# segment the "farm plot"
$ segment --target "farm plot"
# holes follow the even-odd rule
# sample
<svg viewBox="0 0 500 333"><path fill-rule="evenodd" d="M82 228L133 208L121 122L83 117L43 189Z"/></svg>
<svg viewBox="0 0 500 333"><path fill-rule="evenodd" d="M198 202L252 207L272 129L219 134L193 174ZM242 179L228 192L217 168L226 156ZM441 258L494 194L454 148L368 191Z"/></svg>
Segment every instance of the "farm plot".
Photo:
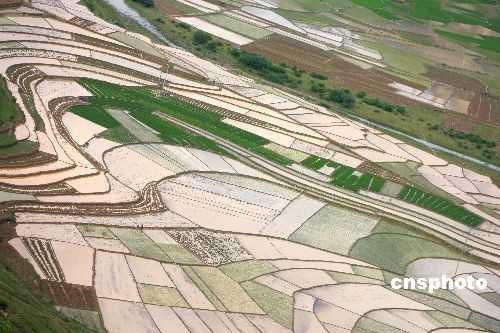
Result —
<svg viewBox="0 0 500 333"><path fill-rule="evenodd" d="M66 113L62 116L62 120L70 135L75 140L77 144L82 145L87 142L95 136L103 132L106 128L89 121L84 118L80 117L75 114L70 113Z"/></svg>
<svg viewBox="0 0 500 333"><path fill-rule="evenodd" d="M257 7L249 6L244 6L240 9L246 13L266 21L289 29L297 32L304 33L304 31L300 28L295 25L290 21L282 16L270 10Z"/></svg>
<svg viewBox="0 0 500 333"><path fill-rule="evenodd" d="M209 22L238 33L253 39L260 39L265 37L271 34L272 32L252 24L231 17L224 14L213 14L211 15L204 15L203 19Z"/></svg>
<svg viewBox="0 0 500 333"><path fill-rule="evenodd" d="M253 259L241 245L236 238L220 233L215 233L204 230L195 230L189 231L185 231L169 231L168 234L180 244L189 252L195 254L197 258L201 258L198 262L202 262L208 265L218 265L230 262L244 260Z"/></svg>
<svg viewBox="0 0 500 333"><path fill-rule="evenodd" d="M243 50L254 53L259 53L276 63L286 63L290 66L296 66L310 72L320 73L328 77L333 83L350 88L356 91L364 91L369 94L399 105L421 105L420 102L398 95L395 91L389 84L395 81L420 90L425 89L425 87L393 76L384 72L378 70L372 69L365 70L328 52L315 48L308 47L301 42L275 34L242 47Z"/></svg>
<svg viewBox="0 0 500 333"><path fill-rule="evenodd" d="M239 46L245 45L253 42L253 40L242 35L220 27L196 17L178 17L177 20L184 23L188 24L198 29L220 38L228 41Z"/></svg>
<svg viewBox="0 0 500 333"><path fill-rule="evenodd" d="M369 235L378 222L378 218L343 208L330 205L323 208L313 216L302 224L303 225L288 238L295 241L342 254L348 254L352 245L359 239Z"/></svg>
<svg viewBox="0 0 500 333"><path fill-rule="evenodd" d="M466 209L451 202L443 198L422 191L410 186L405 186L398 195L399 198L403 200L438 213L457 221L470 226L477 226L483 222L483 219L479 216L466 210Z"/></svg>
<svg viewBox="0 0 500 333"><path fill-rule="evenodd" d="M133 133L136 138L143 142L158 142L162 140L158 136L159 133L146 125L131 117L131 115L126 111L115 109L107 109L106 111L122 125L126 129L131 133Z"/></svg>
<svg viewBox="0 0 500 333"><path fill-rule="evenodd" d="M144 257L148 258L152 258L161 261L170 261L170 258L150 239L140 230L129 229L113 228L112 231L125 245L133 254Z"/></svg>
<svg viewBox="0 0 500 333"><path fill-rule="evenodd" d="M233 312L263 314L262 310L257 305L245 292L238 283L235 282L219 270L217 268L207 267L193 267L194 271L198 276L217 297L228 311Z"/></svg>
<svg viewBox="0 0 500 333"><path fill-rule="evenodd" d="M379 192L384 185L385 181L383 178L355 170L354 168L331 161L325 159L314 155L312 155L300 163L311 170L319 170L326 167L332 168L333 170L330 175L330 182L335 185L349 189L354 191L367 190L374 192Z"/></svg>
<svg viewBox="0 0 500 333"><path fill-rule="evenodd" d="M103 297L127 301L140 302L141 299L137 289L136 283L131 272L124 255L98 251L96 252L94 285L98 297Z"/></svg>
<svg viewBox="0 0 500 333"><path fill-rule="evenodd" d="M428 67L425 75L432 79L465 91L470 95L470 104L465 109L467 114L473 118L483 122L500 123L500 119L491 116L500 114L500 105L496 99L496 98L487 94L484 86L479 81L451 71L442 68L432 67Z"/></svg>
<svg viewBox="0 0 500 333"><path fill-rule="evenodd" d="M404 275L407 265L419 258L432 257L438 257L454 259L459 259L463 258L463 250L458 249L454 249L427 239L411 235L384 233L373 233L367 237L359 239L352 247L349 253L350 257L356 258L372 264L383 269Z"/></svg>
<svg viewBox="0 0 500 333"><path fill-rule="evenodd" d="M144 303L165 306L188 307L189 306L178 291L174 288L151 285L139 284L139 291L144 302Z"/></svg>

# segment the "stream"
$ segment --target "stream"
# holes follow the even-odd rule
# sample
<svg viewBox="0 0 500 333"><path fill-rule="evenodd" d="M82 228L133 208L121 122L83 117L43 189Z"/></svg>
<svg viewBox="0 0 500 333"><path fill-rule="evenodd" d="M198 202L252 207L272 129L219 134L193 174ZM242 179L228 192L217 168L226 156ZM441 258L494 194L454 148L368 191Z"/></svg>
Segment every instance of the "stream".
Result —
<svg viewBox="0 0 500 333"><path fill-rule="evenodd" d="M472 162L478 164L485 166L500 173L500 167L472 157L466 155L455 151L427 141L426 140L417 138L407 134L395 129L381 125L354 115L349 114L349 117L356 119L358 121L368 125L374 127L385 130L385 131L399 135L421 144L429 148L433 151L441 151Z"/></svg>
<svg viewBox="0 0 500 333"><path fill-rule="evenodd" d="M175 46L173 43L166 39L160 31L152 24L139 13L134 9L127 5L124 0L103 0L108 4L112 6L116 11L125 16L135 21L141 26L150 32L168 45L171 46Z"/></svg>

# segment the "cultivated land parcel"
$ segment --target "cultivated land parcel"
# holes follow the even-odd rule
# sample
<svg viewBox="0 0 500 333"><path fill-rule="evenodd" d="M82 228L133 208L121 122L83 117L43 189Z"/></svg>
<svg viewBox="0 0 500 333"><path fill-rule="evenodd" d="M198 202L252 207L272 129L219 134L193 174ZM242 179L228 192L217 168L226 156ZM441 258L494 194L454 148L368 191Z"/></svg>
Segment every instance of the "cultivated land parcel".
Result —
<svg viewBox="0 0 500 333"><path fill-rule="evenodd" d="M487 76L469 80L470 86L462 87L454 75L461 73L438 68L433 73L450 79L433 79L428 87L421 86L432 77L420 72L412 77L388 63L383 47L368 45L366 31L353 31L353 23L394 39L390 27L406 19L405 9L414 8L414 20L434 19L413 2L339 1L343 15L331 16L323 9L331 2L163 0L155 3L163 14L173 12L161 25L174 25L195 41L203 58L179 47L168 46L96 16L86 7L72 0L45 0L0 9L0 332L500 332L500 189L494 179L353 118L350 112L366 111L415 120L417 109L426 114L468 113L461 118L476 122L473 130L486 129L482 136L465 136L461 140L477 141L479 151L493 151L492 137L498 136L495 118L484 119L481 107L487 103L495 114L495 96L484 90ZM494 53L494 43L488 37L477 42L456 37L458 27L482 26L479 35L495 38L495 16L486 20L472 13L498 7L486 1L433 7L443 19L431 37L407 30L406 39L434 43L434 37L474 44L479 49ZM392 277L430 278L445 274L456 279L467 275L488 280L487 290L394 291L389 284ZM324 59L333 72L277 64L272 52L303 50L288 54L296 60ZM278 81L294 73L316 87L315 98L323 97L323 106L290 90L290 81L298 85L295 88L304 93L304 82L285 80L281 87L260 80ZM360 84L367 94L354 94L336 86L334 70L353 74L344 84ZM113 9L94 2L85 3L104 17L112 14L114 23L121 18ZM238 69L229 69L208 60L230 57ZM216 39L189 27L205 30ZM363 25L354 18L367 17Z"/></svg>

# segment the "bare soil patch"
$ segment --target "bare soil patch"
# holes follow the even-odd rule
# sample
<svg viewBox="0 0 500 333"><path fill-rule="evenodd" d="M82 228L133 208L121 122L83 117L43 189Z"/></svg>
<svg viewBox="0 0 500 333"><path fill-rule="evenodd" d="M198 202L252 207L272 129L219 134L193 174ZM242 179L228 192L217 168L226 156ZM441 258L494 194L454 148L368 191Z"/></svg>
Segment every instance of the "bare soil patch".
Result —
<svg viewBox="0 0 500 333"><path fill-rule="evenodd" d="M445 117L444 121L443 122L443 127L448 129L452 129L466 133L468 133L472 132L474 123L465 119L462 117L458 117L455 115L449 113Z"/></svg>
<svg viewBox="0 0 500 333"><path fill-rule="evenodd" d="M483 84L477 80L458 73L452 72L445 69L429 66L426 74L425 75L431 79L447 84L451 85L461 90L460 94L473 96L467 112L470 117L478 121L494 124L500 124L500 107L499 98L489 94L487 88L483 86Z"/></svg>
<svg viewBox="0 0 500 333"><path fill-rule="evenodd" d="M421 105L421 103L396 94L394 88L387 85L395 81L419 89L425 89L425 87L419 85L396 77L373 68L369 69L363 69L329 52L309 47L297 41L282 36L272 35L263 39L242 47L245 51L262 54L276 63L285 63L291 66L296 66L309 72L316 72L327 76L335 84L358 91L364 91L371 95L379 97L385 100L396 104L411 105Z"/></svg>
<svg viewBox="0 0 500 333"><path fill-rule="evenodd" d="M93 288L89 287L71 284L45 280L41 280L41 285L42 289L46 294L50 295L55 305L69 307L79 309L98 311L97 297Z"/></svg>

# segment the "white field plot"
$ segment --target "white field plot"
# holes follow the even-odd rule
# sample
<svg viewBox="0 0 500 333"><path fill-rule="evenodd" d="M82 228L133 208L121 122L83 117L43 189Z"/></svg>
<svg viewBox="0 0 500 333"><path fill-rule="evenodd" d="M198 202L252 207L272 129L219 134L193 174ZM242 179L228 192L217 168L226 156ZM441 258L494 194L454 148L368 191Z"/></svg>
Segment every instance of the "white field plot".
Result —
<svg viewBox="0 0 500 333"><path fill-rule="evenodd" d="M434 328L482 326L464 319L436 321L432 318L454 318L447 306L436 309L428 305L430 296L411 298L384 287L384 278L380 270L362 261L288 241L265 237L226 233L215 234L198 230L198 234L209 238L187 238L193 232L183 229L149 229L146 233L171 256L173 262L163 263L156 260L98 250L95 257L94 282L105 327L111 332L120 332L126 325L140 332L163 332L164 327L174 327L180 332L224 330L228 325L234 329L248 331L259 329L288 332L295 331L304 325L312 327L338 326L355 328L366 321L402 329L425 324ZM463 263L457 272L454 260L438 259L422 259L408 266L408 274L417 277L438 275L446 272L458 276L465 274L481 274L489 280L493 289L500 278L494 271L479 265ZM232 260L216 267L208 266L201 261L195 266L178 265L180 249L195 256L203 255L226 256ZM495 317L495 306L487 301L478 301L481 295L456 293L459 298L474 310ZM352 244L355 235L344 229L335 240ZM111 236L107 230L87 229L84 234L104 237ZM238 178L225 177L226 181L248 187L253 182L237 182ZM278 187L270 188L273 194L289 198L292 193L280 193ZM234 250L239 247L247 253L244 257L234 256ZM370 234L373 224L356 237L363 238ZM29 256L23 245L16 245L16 249ZM155 291L156 295L148 294L148 290ZM351 220L358 220L359 216L352 216ZM154 306L149 301L161 303ZM135 316L133 321L126 316ZM172 237L182 241L176 243ZM182 306L160 304L182 304ZM65 254L71 257L72 251ZM342 228L348 228L348 222ZM213 242L217 239L223 243Z"/></svg>
<svg viewBox="0 0 500 333"><path fill-rule="evenodd" d="M226 40L239 46L245 45L253 42L253 40L236 33L213 24L196 17L179 17L176 19L192 26L196 28L204 31L222 39Z"/></svg>
<svg viewBox="0 0 500 333"><path fill-rule="evenodd" d="M221 9L220 7L209 2L202 0L175 0L183 4L190 6L199 10L206 13L210 13L220 11Z"/></svg>
<svg viewBox="0 0 500 333"><path fill-rule="evenodd" d="M279 26L282 26L291 30L298 32L303 33L304 31L282 16L270 10L257 7L249 6L242 6L241 10L246 13L254 16L258 18Z"/></svg>

